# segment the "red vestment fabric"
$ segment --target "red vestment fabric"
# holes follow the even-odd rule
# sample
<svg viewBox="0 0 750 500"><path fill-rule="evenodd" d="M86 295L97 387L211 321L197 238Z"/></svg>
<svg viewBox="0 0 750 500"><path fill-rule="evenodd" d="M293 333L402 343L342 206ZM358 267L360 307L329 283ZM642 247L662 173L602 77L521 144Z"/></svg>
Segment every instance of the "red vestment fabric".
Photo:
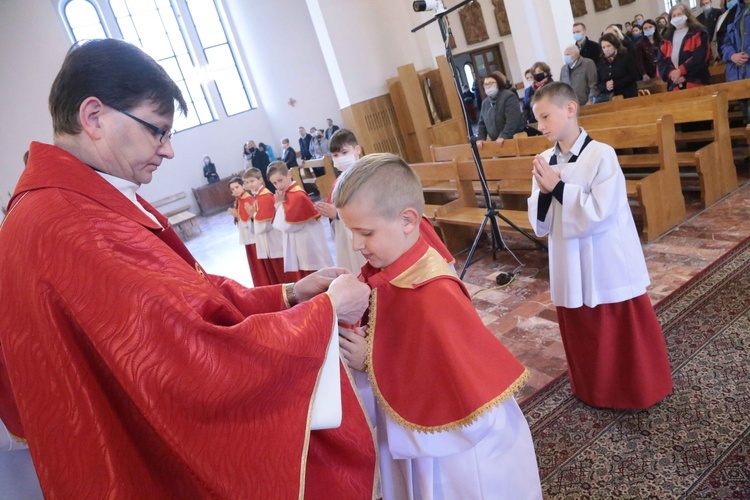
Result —
<svg viewBox="0 0 750 500"><path fill-rule="evenodd" d="M439 253L421 237L414 246L392 264L380 271L367 264L362 268L362 276L373 290L369 312L362 321L368 324L368 347L367 368L376 397L385 410L405 428L431 432L463 427L515 394L522 386L529 373L482 323L464 286Z"/></svg>
<svg viewBox="0 0 750 500"><path fill-rule="evenodd" d="M597 407L621 409L645 409L657 403L669 394L673 387L669 363L663 333L647 294L629 300L611 304L601 304L593 308L584 305L578 308L557 307L558 319L567 361L572 392L585 403Z"/></svg>
<svg viewBox="0 0 750 500"><path fill-rule="evenodd" d="M314 206L307 193L294 181L285 193L286 199L283 204L284 207L285 219L287 223L296 224L304 223L311 220L318 220L320 215Z"/></svg>
<svg viewBox="0 0 750 500"><path fill-rule="evenodd" d="M63 150L32 142L29 162L20 180L0 233L0 252L5 260L0 280L0 337L5 370L0 383L9 378L13 393L0 396L0 416L14 434L27 438L43 491L48 498L292 498L336 483L346 498L371 498L375 466L374 444L363 411L347 377L342 378L343 425L337 430L309 432L310 402L327 347L334 316L329 297L322 295L285 311L280 286L247 289L226 278L206 275L161 215L144 203L166 229L161 228L98 174Z"/></svg>

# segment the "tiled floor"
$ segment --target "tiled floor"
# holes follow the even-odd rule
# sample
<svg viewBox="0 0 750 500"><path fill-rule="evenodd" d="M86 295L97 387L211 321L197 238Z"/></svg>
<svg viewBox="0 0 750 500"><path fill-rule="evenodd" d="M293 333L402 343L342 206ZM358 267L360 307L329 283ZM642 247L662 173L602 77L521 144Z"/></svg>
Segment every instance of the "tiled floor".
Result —
<svg viewBox="0 0 750 500"><path fill-rule="evenodd" d="M479 313L488 327L531 371L531 378L519 397L519 401L532 394L562 373L567 369L554 307L550 302L547 252L534 249L522 236L510 236L504 241L524 264L514 282L503 288L496 288L495 277L498 272L512 272L518 265L507 252L499 252L494 261L490 256L470 266L464 279ZM643 247L652 283L648 290L652 303L656 304L739 242L750 236L750 184L744 176L744 185L728 197L705 210L701 210L696 200L689 198L689 219L671 232ZM186 244L194 255L210 273L226 275L250 287L251 281L244 250L239 244L237 231L228 215L219 214L199 219L202 233L190 239ZM459 255L457 270L461 269L465 255Z"/></svg>

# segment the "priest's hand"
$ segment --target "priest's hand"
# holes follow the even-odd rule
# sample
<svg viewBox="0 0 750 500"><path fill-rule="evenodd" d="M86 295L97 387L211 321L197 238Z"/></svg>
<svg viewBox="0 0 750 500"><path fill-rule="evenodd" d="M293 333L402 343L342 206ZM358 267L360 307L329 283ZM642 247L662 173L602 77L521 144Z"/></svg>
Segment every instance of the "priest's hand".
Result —
<svg viewBox="0 0 750 500"><path fill-rule="evenodd" d="M365 284L361 282L352 274L345 274L336 278L328 289L328 292L333 302L338 318L339 322L347 324L355 324L360 321L369 304L370 288Z"/></svg>
<svg viewBox="0 0 750 500"><path fill-rule="evenodd" d="M366 334L363 327L356 327L352 330L339 326L339 343L341 354L349 367L361 371L365 371L366 349L367 349Z"/></svg>
<svg viewBox="0 0 750 500"><path fill-rule="evenodd" d="M306 301L319 294L327 291L332 282L339 276L346 274L350 274L350 270L343 268L325 268L303 278L294 284L294 293L298 302Z"/></svg>
<svg viewBox="0 0 750 500"><path fill-rule="evenodd" d="M552 191L560 180L560 176L541 155L537 155L533 161L533 171L532 169L533 176L539 186L542 193L548 193Z"/></svg>

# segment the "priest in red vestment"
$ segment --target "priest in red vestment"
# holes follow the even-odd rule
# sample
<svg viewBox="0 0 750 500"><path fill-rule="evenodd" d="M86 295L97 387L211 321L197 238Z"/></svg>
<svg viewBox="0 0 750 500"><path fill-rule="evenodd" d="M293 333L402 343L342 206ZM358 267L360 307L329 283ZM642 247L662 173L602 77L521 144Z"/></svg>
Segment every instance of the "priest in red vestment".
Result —
<svg viewBox="0 0 750 500"><path fill-rule="evenodd" d="M325 430L311 430L316 393L324 383L320 374L336 321L353 321L366 309L369 290L351 275L328 269L294 284L247 289L228 279L206 274L169 226L168 221L136 194L139 185L148 182L163 159L174 157L170 140L175 100L184 111L186 103L166 72L140 49L121 41L106 38L77 45L68 54L49 94L55 146L32 142L29 162L17 186L0 232L0 254L4 258L0 281L0 416L11 433L27 440L42 489L48 498L208 498L373 498L375 471L374 439L345 367L339 364L341 425Z"/></svg>

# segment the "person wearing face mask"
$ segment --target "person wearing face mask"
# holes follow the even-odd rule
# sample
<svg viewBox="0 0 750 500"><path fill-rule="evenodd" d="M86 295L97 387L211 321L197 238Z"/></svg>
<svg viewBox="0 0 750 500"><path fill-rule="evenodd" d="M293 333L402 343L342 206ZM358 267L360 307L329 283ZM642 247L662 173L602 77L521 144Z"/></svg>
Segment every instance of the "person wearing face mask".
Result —
<svg viewBox="0 0 750 500"><path fill-rule="evenodd" d="M717 20L721 16L722 12L720 9L713 8L711 4L711 0L700 0L701 13L695 18L706 28L709 38L709 42L712 42L714 39Z"/></svg>
<svg viewBox="0 0 750 500"><path fill-rule="evenodd" d="M523 131L525 126L525 121L521 115L517 94L507 88L507 79L501 72L496 71L486 76L483 82L484 89L487 96L482 103L479 118L476 135L478 148L482 148L483 142L488 138L502 145L505 139L510 139L517 133Z"/></svg>
<svg viewBox="0 0 750 500"><path fill-rule="evenodd" d="M634 17L633 25L642 26L644 22L644 16L641 14L636 14Z"/></svg>
<svg viewBox="0 0 750 500"><path fill-rule="evenodd" d="M671 91L710 84L710 74L708 68L708 64L711 54L707 30L696 19L689 8L683 4L674 5L669 13L671 26L667 30L663 38L660 48L659 60L657 64L659 76L667 83L667 89Z"/></svg>
<svg viewBox="0 0 750 500"><path fill-rule="evenodd" d="M734 21L737 12L742 8L744 1L736 0L722 0L722 7L724 11L717 20L715 31L715 38L718 55L718 60L723 60L723 46L728 28Z"/></svg>
<svg viewBox="0 0 750 500"><path fill-rule="evenodd" d="M644 82L650 82L656 75L656 63L658 56L661 39L658 31L656 22L650 19L644 21L642 26L643 30L643 36L638 39L635 45L634 55L637 69L639 74Z"/></svg>
<svg viewBox="0 0 750 500"><path fill-rule="evenodd" d="M745 3L741 3L736 7L737 11L733 21L728 27L726 37L721 48L722 59L727 63L725 73L727 82L742 80L750 77L750 71L747 66L750 58L750 35L750 4ZM746 124L750 120L750 100L742 100L742 107L743 113Z"/></svg>
<svg viewBox="0 0 750 500"><path fill-rule="evenodd" d="M598 82L597 86L601 96L609 99L616 95L621 95L625 98L638 97L637 81L639 77L634 58L622 45L618 37L610 33L605 33L599 41L604 55L597 65ZM601 101L607 100L602 97Z"/></svg>
<svg viewBox="0 0 750 500"><path fill-rule="evenodd" d="M523 116L527 123L536 123L536 118L532 110L531 103L534 93L545 85L553 81L550 67L545 62L535 62L531 68L534 80L531 85L531 86L526 89L522 105Z"/></svg>
<svg viewBox="0 0 750 500"><path fill-rule="evenodd" d="M579 50L581 57L588 58L595 62L601 57L601 49L598 43L587 38L586 33L586 28L585 24L578 22L573 25L573 38Z"/></svg>
<svg viewBox="0 0 750 500"><path fill-rule="evenodd" d="M576 45L571 45L565 49L564 56L564 64L561 69L560 78L561 81L570 85L574 90L581 106L593 101L594 97L600 94L597 86L598 78L596 64L591 60L580 56L580 53Z"/></svg>

